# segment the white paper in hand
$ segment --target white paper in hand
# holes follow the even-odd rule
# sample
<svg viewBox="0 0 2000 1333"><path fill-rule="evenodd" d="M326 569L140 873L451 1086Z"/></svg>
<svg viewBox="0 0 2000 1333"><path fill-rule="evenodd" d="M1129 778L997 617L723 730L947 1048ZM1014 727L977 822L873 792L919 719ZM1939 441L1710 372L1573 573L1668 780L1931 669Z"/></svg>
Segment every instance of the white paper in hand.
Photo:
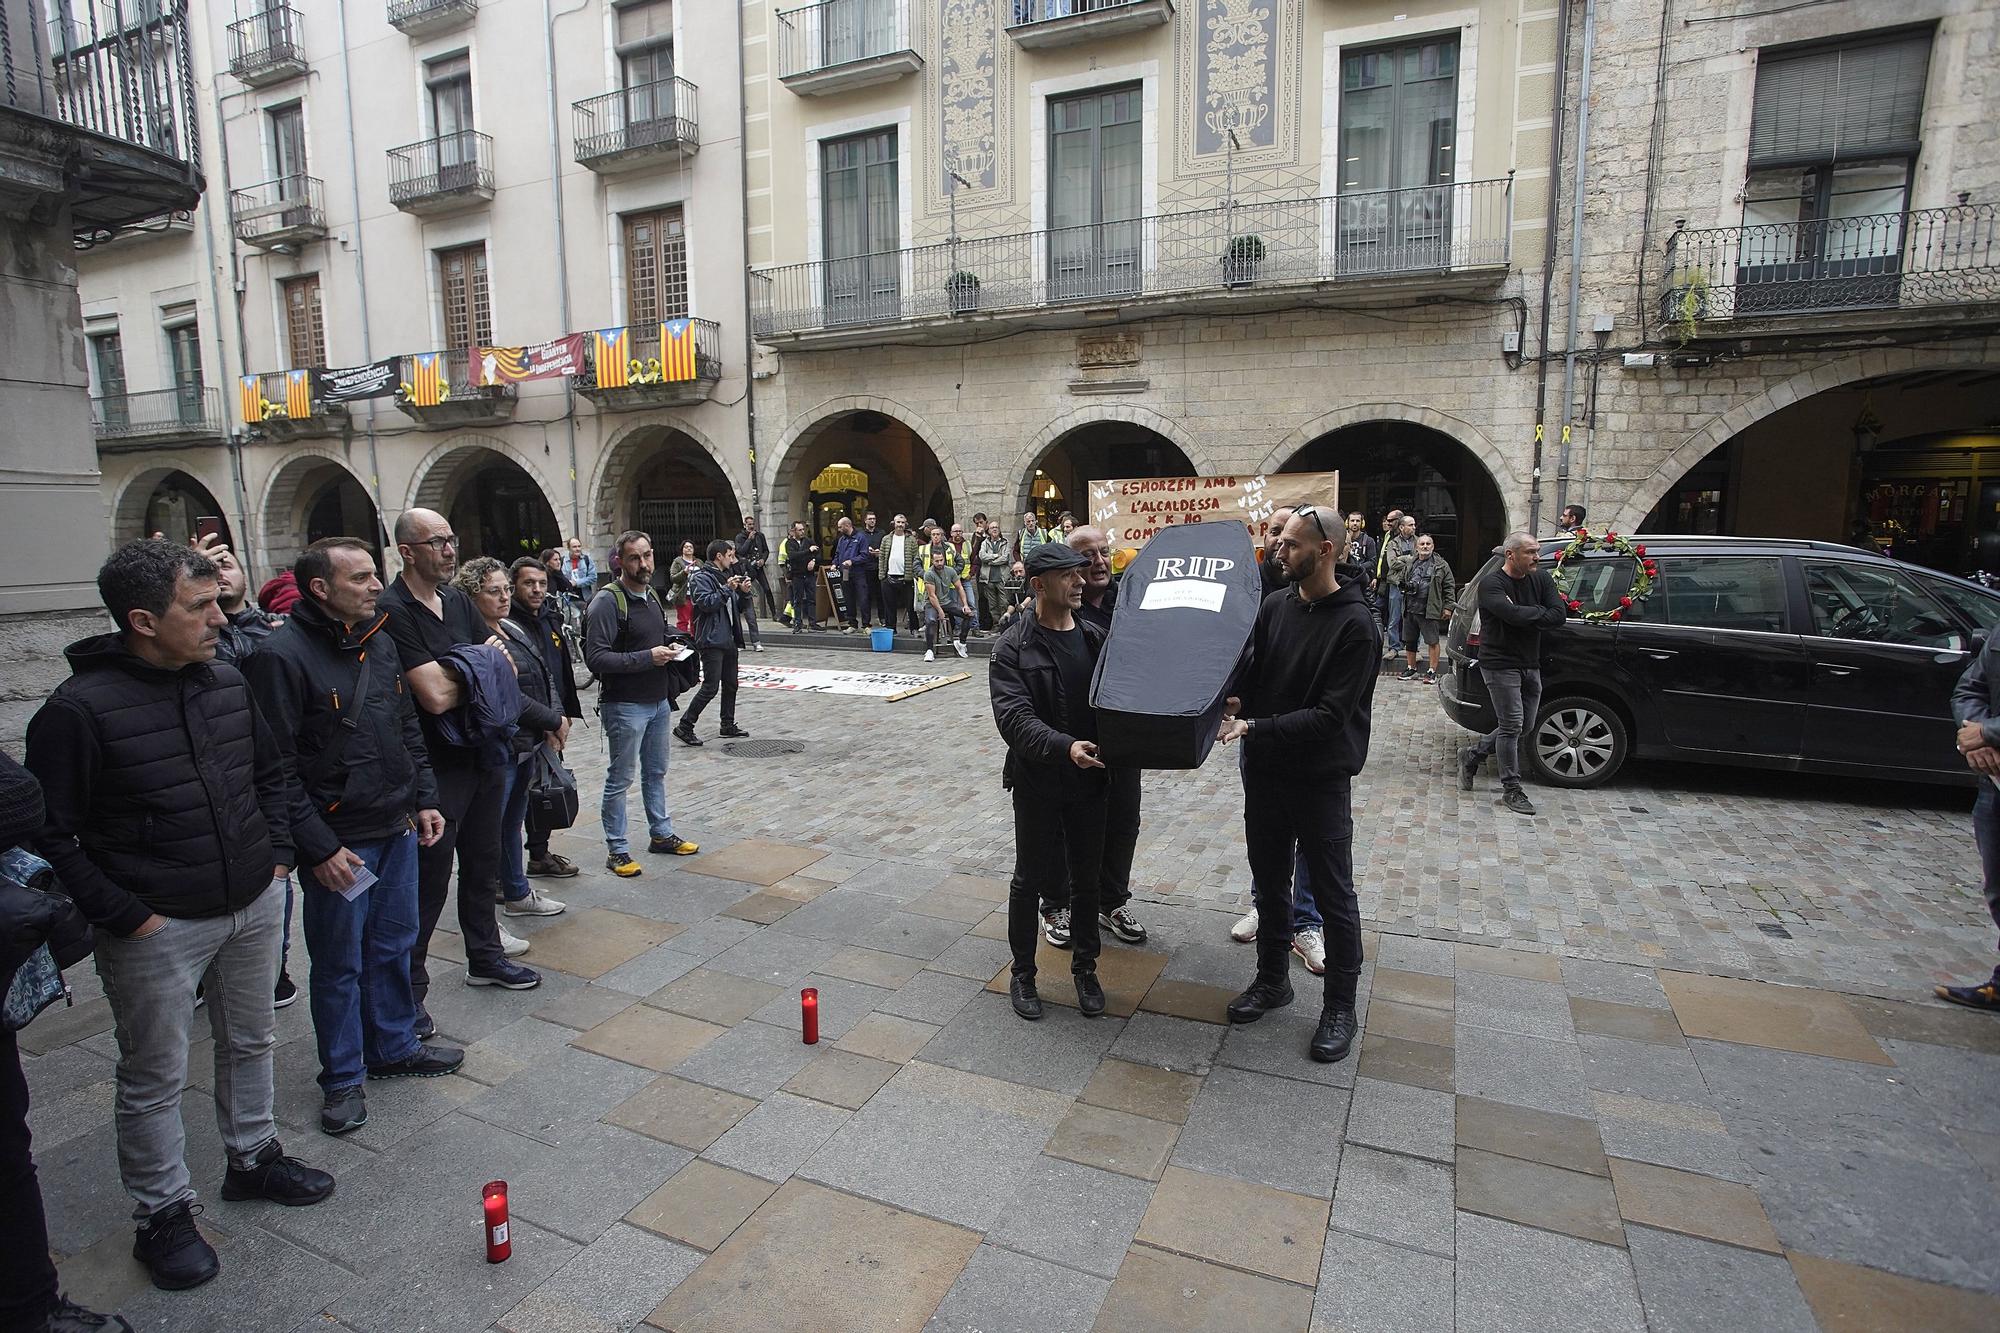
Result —
<svg viewBox="0 0 2000 1333"><path fill-rule="evenodd" d="M365 864L356 869L353 882L347 889L339 890L344 899L351 901L376 883L378 878Z"/></svg>

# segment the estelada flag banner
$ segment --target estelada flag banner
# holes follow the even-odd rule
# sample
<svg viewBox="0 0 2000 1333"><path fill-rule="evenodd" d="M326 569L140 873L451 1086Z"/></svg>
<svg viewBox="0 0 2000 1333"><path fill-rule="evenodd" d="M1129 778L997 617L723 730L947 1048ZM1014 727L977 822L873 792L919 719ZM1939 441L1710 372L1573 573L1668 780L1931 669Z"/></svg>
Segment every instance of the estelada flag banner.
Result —
<svg viewBox="0 0 2000 1333"><path fill-rule="evenodd" d="M239 403L243 419L247 425L263 421L261 377L253 375L239 376Z"/></svg>
<svg viewBox="0 0 2000 1333"><path fill-rule="evenodd" d="M388 396L395 392L399 381L398 364L395 359L387 359L355 367L320 369L315 372L317 395L322 401L339 403Z"/></svg>
<svg viewBox="0 0 2000 1333"><path fill-rule="evenodd" d="M286 375L286 410L288 417L294 420L302 420L312 416L312 370L303 368L288 371Z"/></svg>
<svg viewBox="0 0 2000 1333"><path fill-rule="evenodd" d="M629 366L630 344L629 331L623 327L595 331L591 336L596 385L600 388L628 387L629 382Z"/></svg>
<svg viewBox="0 0 2000 1333"><path fill-rule="evenodd" d="M516 383L530 380L578 375L582 370L586 341L585 335L573 334L540 344L517 347L481 347L477 349L480 366L480 384L488 386Z"/></svg>
<svg viewBox="0 0 2000 1333"><path fill-rule="evenodd" d="M1268 543L1270 515L1281 506L1311 503L1325 506L1329 533L1338 525L1338 471L1191 477L1165 477L1099 481L1090 483L1089 522L1105 531L1112 548L1137 548L1165 527L1228 519L1243 521L1260 551Z"/></svg>
<svg viewBox="0 0 2000 1333"><path fill-rule="evenodd" d="M407 388L411 405L422 407L436 406L443 400L445 389L445 365L443 352L415 354L411 359L411 378Z"/></svg>
<svg viewBox="0 0 2000 1333"><path fill-rule="evenodd" d="M697 375L694 325L690 318L678 318L661 324L661 365L663 382L693 381Z"/></svg>

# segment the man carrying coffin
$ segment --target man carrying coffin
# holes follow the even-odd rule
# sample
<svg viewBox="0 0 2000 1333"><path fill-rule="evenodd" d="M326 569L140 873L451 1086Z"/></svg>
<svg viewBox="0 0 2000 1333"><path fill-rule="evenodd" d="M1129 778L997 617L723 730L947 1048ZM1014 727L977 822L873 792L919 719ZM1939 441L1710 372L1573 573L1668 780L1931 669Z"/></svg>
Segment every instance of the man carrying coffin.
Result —
<svg viewBox="0 0 2000 1333"><path fill-rule="evenodd" d="M1322 1012L1309 1052L1316 1062L1344 1059L1358 1033L1355 1001L1362 956L1359 915L1352 874L1351 780L1364 766L1370 740L1372 697L1380 655L1379 631L1362 592L1363 570L1348 565L1335 574L1347 535L1336 512L1302 504L1271 545L1289 587L1263 600L1252 635L1252 662L1238 698L1229 699L1217 739L1243 742L1246 842L1259 918L1257 975L1248 989L1227 1006L1231 1023L1249 1023L1293 1000L1289 971L1295 850L1308 871L1301 889L1315 898L1325 921L1328 957Z"/></svg>
<svg viewBox="0 0 2000 1333"><path fill-rule="evenodd" d="M1033 614L1019 616L996 643L989 667L990 692L997 726L1008 747L1002 785L1011 791L1015 824L1015 864L1008 904L1008 939L1013 958L1010 999L1022 1019L1040 1019L1044 1009L1035 984L1040 897L1059 892L1067 878L1072 911L1071 968L1082 1015L1102 1015L1107 1001L1095 973L1100 944L1098 908L1109 790L1105 766L1098 757L1096 716L1089 702L1090 682L1106 637L1101 627L1078 616L1088 558L1061 542L1044 542L1029 551L1023 563L1033 599Z"/></svg>

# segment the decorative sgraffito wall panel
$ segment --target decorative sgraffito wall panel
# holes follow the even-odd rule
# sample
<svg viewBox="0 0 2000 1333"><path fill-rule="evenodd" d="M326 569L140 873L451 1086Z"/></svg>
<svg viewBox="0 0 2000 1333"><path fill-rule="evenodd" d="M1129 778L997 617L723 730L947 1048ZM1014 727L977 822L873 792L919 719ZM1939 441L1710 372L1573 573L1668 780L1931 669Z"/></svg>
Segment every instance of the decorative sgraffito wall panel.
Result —
<svg viewBox="0 0 2000 1333"><path fill-rule="evenodd" d="M1184 0L1181 10L1176 83L1183 104L1175 125L1176 169L1183 175L1223 170L1234 133L1238 168L1298 163L1303 14L1304 0Z"/></svg>

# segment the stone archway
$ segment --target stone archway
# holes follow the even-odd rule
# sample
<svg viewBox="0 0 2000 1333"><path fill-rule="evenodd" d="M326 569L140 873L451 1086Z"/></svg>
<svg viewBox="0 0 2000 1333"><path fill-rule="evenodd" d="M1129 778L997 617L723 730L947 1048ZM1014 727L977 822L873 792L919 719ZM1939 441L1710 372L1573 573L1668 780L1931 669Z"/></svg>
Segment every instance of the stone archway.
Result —
<svg viewBox="0 0 2000 1333"><path fill-rule="evenodd" d="M186 527L186 531L167 531L170 540L185 541L192 538L195 518L213 516L222 518L225 541L235 547L235 532L227 510L216 500L217 490L191 468L168 463L144 468L131 475L117 490L111 504L111 544L114 548L149 535L154 523L167 523L175 528ZM156 505L163 490L186 497L176 511L187 510L180 521L163 519Z"/></svg>
<svg viewBox="0 0 2000 1333"><path fill-rule="evenodd" d="M433 449L413 472L405 508L430 508L460 526L454 516L468 504L482 513L485 532L461 531L460 561L479 555L513 558L522 554L537 554L530 547L559 544L563 536L552 489L536 464L489 435L454 436ZM391 526L400 513L386 518Z"/></svg>
<svg viewBox="0 0 2000 1333"><path fill-rule="evenodd" d="M379 513L363 482L339 451L323 446L305 446L284 458L271 473L256 512L261 538L258 548L268 568L264 571L266 577L290 567L307 544L319 537L338 535L357 537L380 549L386 537ZM343 508L366 518L360 530L348 532L313 532L309 515L331 486L342 489Z"/></svg>
<svg viewBox="0 0 2000 1333"><path fill-rule="evenodd" d="M1266 457L1258 471L1266 474L1276 472L1311 443L1349 426L1378 421L1395 421L1425 427L1452 438L1482 465L1500 493L1508 530L1524 527L1528 504L1527 488L1492 441L1469 422L1434 409L1393 402L1374 402L1358 404L1328 412L1291 431Z"/></svg>
<svg viewBox="0 0 2000 1333"><path fill-rule="evenodd" d="M1611 524L1618 531L1635 531L1659 502L1685 475L1732 438L1771 415L1817 394L1862 380L1914 370L1963 368L1995 364L1996 357L1976 346L1962 351L1943 352L1901 348L1871 350L1804 370L1713 417L1674 448L1620 506Z"/></svg>
<svg viewBox="0 0 2000 1333"><path fill-rule="evenodd" d="M1150 433L1177 451L1190 472L1185 475L1213 475L1217 469L1207 452L1179 421L1136 404L1104 403L1078 408L1045 425L1017 455L1008 473L1008 509L1002 524L1011 527L1015 519L1035 504L1034 490L1035 472L1057 450L1092 427L1123 426ZM1080 522L1088 522L1086 494L1065 497ZM1092 476L1089 480L1106 480L1107 476ZM1182 475L1163 472L1158 475Z"/></svg>
<svg viewBox="0 0 2000 1333"><path fill-rule="evenodd" d="M586 492L589 500L584 512L588 531L582 535L587 551L608 547L612 536L632 525L631 500L642 474L663 452L685 455L696 471L705 474L718 498L717 522L726 525L711 536L731 536L747 507L748 479L726 459L709 436L681 419L637 423L620 432L601 453L599 464Z"/></svg>
<svg viewBox="0 0 2000 1333"><path fill-rule="evenodd" d="M874 413L900 424L921 443L941 473L955 512L969 515L971 509L962 466L952 449L938 447L945 437L915 411L895 401L874 396L856 395L827 399L807 411L788 427L764 464L763 496L767 512L760 517L769 531L782 531L796 510L803 510L806 492L803 483L813 475L802 468L820 434L831 424L859 413Z"/></svg>

